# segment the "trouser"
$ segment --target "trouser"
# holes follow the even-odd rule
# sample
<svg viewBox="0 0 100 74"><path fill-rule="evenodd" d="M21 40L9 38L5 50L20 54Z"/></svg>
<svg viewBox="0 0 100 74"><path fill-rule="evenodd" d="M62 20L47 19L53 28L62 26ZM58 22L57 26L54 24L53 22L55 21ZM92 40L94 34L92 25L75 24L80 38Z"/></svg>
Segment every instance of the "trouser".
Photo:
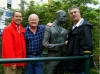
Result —
<svg viewBox="0 0 100 74"><path fill-rule="evenodd" d="M43 74L43 62L29 62L28 64L27 62L26 69L26 74ZM27 58L32 58L41 57L41 55L37 56L27 55Z"/></svg>
<svg viewBox="0 0 100 74"><path fill-rule="evenodd" d="M52 62L48 62L46 66L47 70L46 69L46 74L64 74L64 67L63 63L57 62L58 61L54 61Z"/></svg>
<svg viewBox="0 0 100 74"><path fill-rule="evenodd" d="M81 72L83 73L71 73L74 74L85 74L85 72Z"/></svg>
<svg viewBox="0 0 100 74"><path fill-rule="evenodd" d="M64 74L65 73L64 66L64 62L60 61L50 61L46 63L46 74ZM53 50L49 51L48 52L48 57L57 57L61 56L61 52L59 51L60 52L56 51L51 51Z"/></svg>
<svg viewBox="0 0 100 74"><path fill-rule="evenodd" d="M18 67L17 65L17 68L13 70L12 68L11 70L11 66L4 66L4 74L22 74L22 68L24 67Z"/></svg>

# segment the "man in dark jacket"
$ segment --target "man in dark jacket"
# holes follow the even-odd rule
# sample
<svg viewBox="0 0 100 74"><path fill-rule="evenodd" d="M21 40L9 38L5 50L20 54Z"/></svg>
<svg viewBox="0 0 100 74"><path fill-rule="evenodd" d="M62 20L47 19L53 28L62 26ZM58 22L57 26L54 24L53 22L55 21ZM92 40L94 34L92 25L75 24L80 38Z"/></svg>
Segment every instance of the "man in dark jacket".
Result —
<svg viewBox="0 0 100 74"><path fill-rule="evenodd" d="M69 14L73 22L72 27L71 25L70 31L68 35L68 41L67 48L68 52L67 50L67 56L82 56L85 54L82 52L87 51L92 51L93 47L92 49L92 36L91 32L92 24L88 23L84 18L81 18L80 11L78 7L72 7L68 9ZM82 60L71 60L70 63L69 61L67 65L68 69L66 69L70 72L77 74L82 74L83 71L84 73L83 65L84 67L84 61Z"/></svg>

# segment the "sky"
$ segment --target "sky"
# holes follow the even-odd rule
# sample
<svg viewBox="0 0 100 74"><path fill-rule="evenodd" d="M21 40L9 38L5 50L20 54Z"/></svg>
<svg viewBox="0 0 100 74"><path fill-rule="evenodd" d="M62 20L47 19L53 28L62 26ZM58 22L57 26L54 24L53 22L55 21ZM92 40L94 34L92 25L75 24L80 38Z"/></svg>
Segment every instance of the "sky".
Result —
<svg viewBox="0 0 100 74"><path fill-rule="evenodd" d="M100 4L100 0L98 0L99 2Z"/></svg>
<svg viewBox="0 0 100 74"><path fill-rule="evenodd" d="M92 4L88 4L89 7L98 8L100 8L100 4L96 5Z"/></svg>
<svg viewBox="0 0 100 74"><path fill-rule="evenodd" d="M98 8L100 8L100 0L98 0L99 4L97 5L92 4L88 4L89 7Z"/></svg>

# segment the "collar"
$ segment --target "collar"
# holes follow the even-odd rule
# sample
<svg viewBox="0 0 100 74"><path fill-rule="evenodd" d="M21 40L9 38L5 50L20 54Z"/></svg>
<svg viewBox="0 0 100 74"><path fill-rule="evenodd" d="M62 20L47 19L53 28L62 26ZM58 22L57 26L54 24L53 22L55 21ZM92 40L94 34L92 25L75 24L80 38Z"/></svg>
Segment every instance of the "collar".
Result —
<svg viewBox="0 0 100 74"><path fill-rule="evenodd" d="M77 24L73 25L73 30L75 27L79 27L81 25L83 25L81 24L85 21L84 20L82 17L78 22Z"/></svg>
<svg viewBox="0 0 100 74"><path fill-rule="evenodd" d="M74 26L79 27L81 25L83 25L81 24L85 21L84 20L82 17L77 24Z"/></svg>
<svg viewBox="0 0 100 74"><path fill-rule="evenodd" d="M11 21L11 25L15 28L14 29L18 30L18 28L14 22L15 21ZM22 24L19 24L20 30L20 32L25 32L25 29L20 25Z"/></svg>

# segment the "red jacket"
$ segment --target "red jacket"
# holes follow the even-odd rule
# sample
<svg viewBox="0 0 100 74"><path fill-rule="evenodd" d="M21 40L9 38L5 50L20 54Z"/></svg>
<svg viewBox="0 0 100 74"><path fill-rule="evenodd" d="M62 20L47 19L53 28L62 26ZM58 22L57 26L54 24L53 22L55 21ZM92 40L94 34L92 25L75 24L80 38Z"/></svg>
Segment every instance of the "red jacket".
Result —
<svg viewBox="0 0 100 74"><path fill-rule="evenodd" d="M13 58L25 58L26 56L26 47L24 38L24 34L25 30L24 29L21 25L22 24L19 24L20 28L20 33L19 33L16 25L13 20L12 22L11 20L11 24L10 24L3 30L2 39L2 58L4 59L8 58L12 59ZM26 64L24 63L11 63L9 64L2 64L5 66L10 66L16 64L16 66L23 66Z"/></svg>

